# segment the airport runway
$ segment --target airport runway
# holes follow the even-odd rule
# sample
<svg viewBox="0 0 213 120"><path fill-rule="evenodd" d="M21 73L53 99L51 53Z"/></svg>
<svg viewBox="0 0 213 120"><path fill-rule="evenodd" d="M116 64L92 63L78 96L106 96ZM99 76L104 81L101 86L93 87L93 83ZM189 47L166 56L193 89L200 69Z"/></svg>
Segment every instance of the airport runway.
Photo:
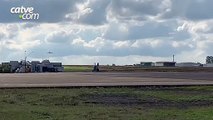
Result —
<svg viewBox="0 0 213 120"><path fill-rule="evenodd" d="M24 87L67 87L90 86L143 86L158 85L165 86L176 85L174 86L183 85L213 85L213 73L209 72L198 72L194 73L190 72L142 72L134 73L136 72L114 73L109 72L101 73L103 72L98 73L86 72L69 72L67 73L24 73L4 74L0 74L0 88Z"/></svg>

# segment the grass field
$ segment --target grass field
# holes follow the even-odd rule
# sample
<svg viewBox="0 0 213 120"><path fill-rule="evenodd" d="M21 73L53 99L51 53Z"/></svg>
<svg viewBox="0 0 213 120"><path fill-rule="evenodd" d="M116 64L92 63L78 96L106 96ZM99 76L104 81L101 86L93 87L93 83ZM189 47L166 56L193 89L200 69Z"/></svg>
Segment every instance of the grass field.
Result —
<svg viewBox="0 0 213 120"><path fill-rule="evenodd" d="M129 66L112 66L102 65L99 67L101 72L213 72L213 68L197 67L166 67L145 67ZM93 66L91 65L64 65L64 71L67 72L91 72L93 68Z"/></svg>
<svg viewBox="0 0 213 120"><path fill-rule="evenodd" d="M64 71L67 72L91 72L93 68L92 66L82 65L64 65Z"/></svg>
<svg viewBox="0 0 213 120"><path fill-rule="evenodd" d="M102 119L107 120L202 120L209 120L213 119L213 86L196 86L194 87L170 87L158 88L152 87L130 88L80 88L64 89L58 88L36 89L0 89L0 120L73 120L98 120Z"/></svg>

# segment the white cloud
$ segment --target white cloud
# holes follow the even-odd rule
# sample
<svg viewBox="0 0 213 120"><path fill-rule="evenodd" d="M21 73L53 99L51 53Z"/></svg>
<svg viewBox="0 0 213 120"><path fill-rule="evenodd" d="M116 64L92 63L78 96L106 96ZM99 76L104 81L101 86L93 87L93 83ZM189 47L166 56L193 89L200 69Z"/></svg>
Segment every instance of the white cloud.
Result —
<svg viewBox="0 0 213 120"><path fill-rule="evenodd" d="M213 9L212 7L213 1L211 0L188 0L184 1L178 0L170 0L171 2L171 7L169 7L170 10L161 16L164 16L161 18L175 18L189 20L196 21L212 19L213 15L211 14L210 14Z"/></svg>
<svg viewBox="0 0 213 120"><path fill-rule="evenodd" d="M81 39L81 38L74 39L72 42L72 45L77 45L90 48L99 48L103 47L105 43L104 44L104 39L103 39L99 37L97 37L97 38L88 42L86 42L86 41Z"/></svg>
<svg viewBox="0 0 213 120"><path fill-rule="evenodd" d="M74 34L70 33L66 32L68 31L55 31L51 33L46 36L45 40L46 42L59 43L57 44L64 43L69 43L67 42L72 41L70 40L72 35Z"/></svg>
<svg viewBox="0 0 213 120"><path fill-rule="evenodd" d="M145 39L143 40L136 40L132 45L132 47L140 48L143 47L150 47L154 48L162 46L163 43L164 42L157 39Z"/></svg>
<svg viewBox="0 0 213 120"><path fill-rule="evenodd" d="M126 48L130 47L131 44L130 41L118 41L119 42L115 42L113 45L113 48L116 48L114 49L119 48Z"/></svg>

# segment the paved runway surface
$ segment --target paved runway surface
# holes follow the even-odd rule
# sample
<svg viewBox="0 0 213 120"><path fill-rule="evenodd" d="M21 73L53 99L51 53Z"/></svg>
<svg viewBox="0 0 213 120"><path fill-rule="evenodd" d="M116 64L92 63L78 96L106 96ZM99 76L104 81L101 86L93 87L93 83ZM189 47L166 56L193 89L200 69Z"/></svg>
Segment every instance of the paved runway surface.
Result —
<svg viewBox="0 0 213 120"><path fill-rule="evenodd" d="M184 72L180 73L170 72L142 72L136 73L132 72L128 73L112 73L108 72L104 73L99 73L81 72L77 73L71 72L73 73L30 73L22 74L24 73L12 74L0 74L0 88L11 87L61 87L84 86L132 86L155 85L213 85L213 73L208 73L202 72L194 73L188 72L184 73Z"/></svg>

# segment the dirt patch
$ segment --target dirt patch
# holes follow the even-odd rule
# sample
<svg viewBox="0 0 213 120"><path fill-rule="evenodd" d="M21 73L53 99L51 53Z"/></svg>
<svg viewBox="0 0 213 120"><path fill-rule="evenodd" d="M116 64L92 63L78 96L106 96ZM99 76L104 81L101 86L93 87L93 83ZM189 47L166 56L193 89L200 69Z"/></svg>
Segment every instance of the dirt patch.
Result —
<svg viewBox="0 0 213 120"><path fill-rule="evenodd" d="M209 95L213 95L213 91L211 90L202 90L196 89L190 88L192 89L186 89L178 87L165 87L159 86L156 86L152 87L139 87L134 89L137 91L159 91L166 92L170 91L168 92L173 92L177 94L190 95L200 95L204 94L204 93Z"/></svg>
<svg viewBox="0 0 213 120"><path fill-rule="evenodd" d="M182 101L178 102L174 101L170 101L158 100L160 101L149 102L151 101L147 102L146 100L145 104L141 105L147 107L160 107L158 108L167 107L172 107L176 108L185 109L192 107L196 107L207 106L213 106L213 102L211 101L206 100L194 101Z"/></svg>
<svg viewBox="0 0 213 120"><path fill-rule="evenodd" d="M85 102L82 103L87 104L99 104L109 106L138 106L150 108L155 107L153 108L172 107L180 108L184 109L189 107L198 106L213 106L213 101L204 100L190 101L182 101L176 102L178 101L173 101L165 100L149 96L144 99L142 99L136 96L123 94L125 95L118 94L116 95L110 94L93 94L91 95L84 95L80 98Z"/></svg>
<svg viewBox="0 0 213 120"><path fill-rule="evenodd" d="M109 105L137 105L141 103L142 102L141 99L138 98L134 96L125 95L121 95L105 94L96 94L92 95L86 95L83 97L84 101L84 103L100 104Z"/></svg>

